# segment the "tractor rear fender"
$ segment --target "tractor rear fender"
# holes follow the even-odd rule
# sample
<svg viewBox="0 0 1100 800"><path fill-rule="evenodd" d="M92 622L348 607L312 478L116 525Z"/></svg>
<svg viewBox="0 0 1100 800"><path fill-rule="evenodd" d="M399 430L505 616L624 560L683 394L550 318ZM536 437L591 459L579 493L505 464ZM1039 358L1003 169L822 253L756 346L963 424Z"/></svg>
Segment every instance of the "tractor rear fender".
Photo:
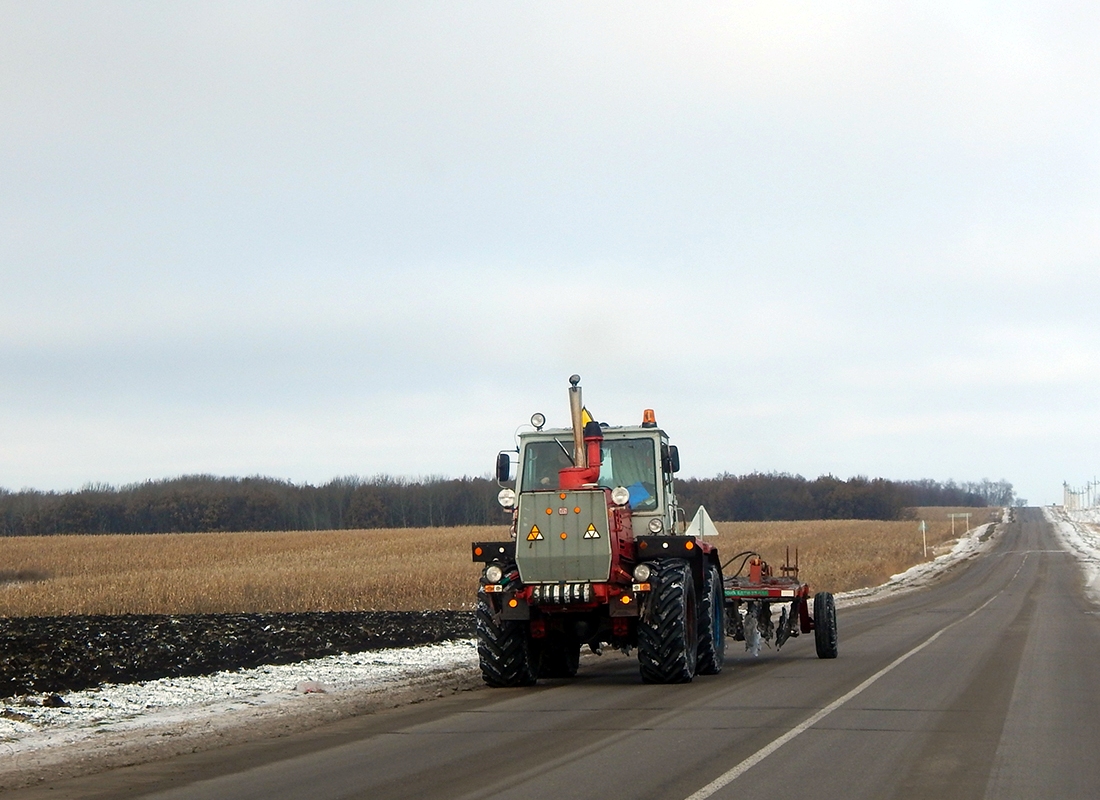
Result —
<svg viewBox="0 0 1100 800"><path fill-rule="evenodd" d="M704 573L706 566L712 564L721 572L721 566L716 547L708 543L702 543L692 537L664 535L639 536L635 540L636 562L653 561L668 558L678 558L687 560L690 565L697 599L701 599L701 594L704 583Z"/></svg>
<svg viewBox="0 0 1100 800"><path fill-rule="evenodd" d="M531 620L531 610L527 600L513 589L509 589L502 594L500 601L500 615L502 619L509 620Z"/></svg>

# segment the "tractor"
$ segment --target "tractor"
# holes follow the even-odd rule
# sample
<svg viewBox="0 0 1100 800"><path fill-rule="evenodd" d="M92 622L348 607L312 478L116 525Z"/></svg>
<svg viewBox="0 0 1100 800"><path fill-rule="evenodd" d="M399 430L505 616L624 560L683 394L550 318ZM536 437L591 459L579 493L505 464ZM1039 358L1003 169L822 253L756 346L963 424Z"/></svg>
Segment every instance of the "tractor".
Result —
<svg viewBox="0 0 1100 800"><path fill-rule="evenodd" d="M529 686L541 678L571 678L577 673L582 646L600 655L605 645L629 653L636 650L642 681L649 683L682 683L723 670L727 632L744 640L746 627L771 638L770 603L808 598L808 587L786 574L761 595L745 594L754 588L738 577L728 586L716 546L705 538L718 532L702 507L689 524L675 498L673 476L679 469L679 453L648 408L637 426L610 427L591 418L582 400L579 375L571 376L569 391L571 428L546 428L544 414L532 415L530 429L518 434L517 448L498 453L496 477L502 487L497 499L512 520L509 541L472 543L473 561L484 564L477 593L476 620L478 657L483 678L490 687ZM777 640L815 629L806 603L782 618ZM735 617L727 628L727 610Z"/></svg>

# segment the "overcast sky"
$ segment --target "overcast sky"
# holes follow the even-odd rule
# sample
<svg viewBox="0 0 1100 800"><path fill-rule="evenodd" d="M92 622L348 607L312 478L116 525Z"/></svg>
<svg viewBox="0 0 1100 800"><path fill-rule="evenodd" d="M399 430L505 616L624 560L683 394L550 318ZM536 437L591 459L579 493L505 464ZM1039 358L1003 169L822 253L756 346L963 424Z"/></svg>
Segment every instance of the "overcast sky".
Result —
<svg viewBox="0 0 1100 800"><path fill-rule="evenodd" d="M1100 10L1088 3L854 3L134 3L0 1L0 487L65 490L198 473L269 476L314 484L342 475L483 475L534 410L567 425L567 376L578 372L593 416L613 424L637 423L649 406L680 448L684 476L776 471L814 476L1008 480L1033 504L1061 500L1062 481L1081 486L1100 471Z"/></svg>

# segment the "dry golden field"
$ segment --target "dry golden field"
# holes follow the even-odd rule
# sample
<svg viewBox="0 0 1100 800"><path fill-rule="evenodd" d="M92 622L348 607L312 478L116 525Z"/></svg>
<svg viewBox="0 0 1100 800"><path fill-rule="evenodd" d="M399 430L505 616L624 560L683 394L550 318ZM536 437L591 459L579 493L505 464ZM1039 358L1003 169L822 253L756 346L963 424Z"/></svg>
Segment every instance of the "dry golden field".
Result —
<svg viewBox="0 0 1100 800"><path fill-rule="evenodd" d="M0 616L84 614L457 609L471 607L480 566L470 562L470 541L507 538L506 526L456 528L136 535L78 535L0 538ZM743 549L757 550L778 571L787 543L799 549L802 577L816 589L840 591L877 584L923 559L917 519L927 519L929 549L950 539L949 509L921 509L911 522L829 521L718 524L721 535L715 539L724 561ZM990 520L990 509L967 509L975 526ZM966 524L959 520L956 533L961 534Z"/></svg>
<svg viewBox="0 0 1100 800"><path fill-rule="evenodd" d="M801 578L810 583L813 589L839 592L882 584L893 575L946 551L953 542L951 521L948 514L954 512L969 513L972 528L1000 518L1001 509L973 508L913 508L914 519L902 521L839 520L779 522L737 522L715 523L721 534L716 540L724 562L743 550L755 550L770 564L777 576L789 545L792 564L797 552ZM925 520L928 555L925 559L919 520ZM955 521L955 539L966 530L966 521L960 518ZM738 558L725 573L732 574L741 563Z"/></svg>

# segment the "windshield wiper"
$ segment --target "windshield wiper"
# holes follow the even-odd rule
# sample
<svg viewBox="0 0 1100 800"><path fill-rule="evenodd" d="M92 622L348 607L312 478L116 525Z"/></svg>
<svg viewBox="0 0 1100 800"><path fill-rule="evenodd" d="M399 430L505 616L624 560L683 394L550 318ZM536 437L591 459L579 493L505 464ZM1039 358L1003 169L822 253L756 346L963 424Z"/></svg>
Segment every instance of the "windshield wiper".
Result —
<svg viewBox="0 0 1100 800"><path fill-rule="evenodd" d="M576 466L575 461L573 457L562 443L554 437L555 442L570 461L570 462L574 467Z"/></svg>

